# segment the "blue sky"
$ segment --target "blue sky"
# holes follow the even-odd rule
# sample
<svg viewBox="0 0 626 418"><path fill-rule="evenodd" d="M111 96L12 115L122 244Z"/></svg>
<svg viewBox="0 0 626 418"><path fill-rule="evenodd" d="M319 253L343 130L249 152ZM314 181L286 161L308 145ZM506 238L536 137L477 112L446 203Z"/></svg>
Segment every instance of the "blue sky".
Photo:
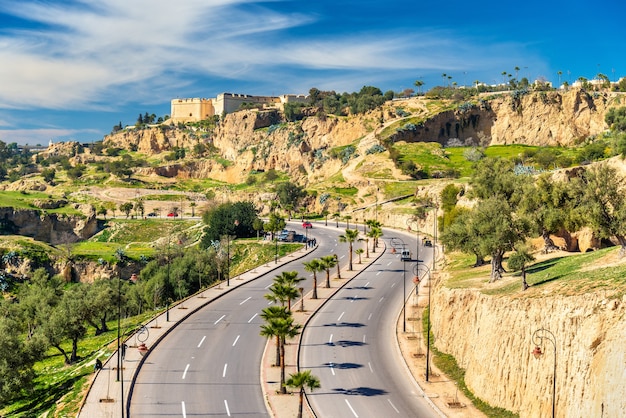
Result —
<svg viewBox="0 0 626 418"><path fill-rule="evenodd" d="M286 1L220 0L0 0L0 141L35 144L73 140L90 142L100 140L118 123L134 124L139 114L147 112L162 116L170 113L170 100L179 97L213 97L222 92L262 95L305 94L313 87L340 93L357 91L366 85L396 91L414 87L415 80L423 80L425 90L441 84L443 72L459 85L470 84L476 80L489 84L501 83L503 70L530 79L542 77L557 84L562 71L561 81L606 74L611 80L626 75L626 32L623 20L626 4L617 0L594 2L577 1L475 2L451 0L444 2L345 0Z"/></svg>

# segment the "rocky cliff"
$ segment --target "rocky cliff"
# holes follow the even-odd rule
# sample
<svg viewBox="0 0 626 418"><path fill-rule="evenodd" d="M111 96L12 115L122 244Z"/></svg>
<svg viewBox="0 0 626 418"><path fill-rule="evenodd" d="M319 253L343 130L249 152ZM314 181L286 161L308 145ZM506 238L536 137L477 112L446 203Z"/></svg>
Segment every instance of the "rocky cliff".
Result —
<svg viewBox="0 0 626 418"><path fill-rule="evenodd" d="M70 243L86 239L90 237L97 232L97 224L96 215L91 205L79 205L85 215L81 216L77 215L51 214L29 209L16 209L9 207L0 207L0 218L3 228L6 228L8 232L20 235L31 237L37 240L53 244Z"/></svg>
<svg viewBox="0 0 626 418"><path fill-rule="evenodd" d="M480 100L478 104L473 106L462 106L456 109L440 113L426 120L423 124L412 129L403 129L396 134L394 139L412 142L436 142L446 145L454 137L468 144L493 145L521 144L534 145L567 146L577 145L583 139L600 134L607 129L605 122L606 111L612 107L626 105L626 96L622 93L589 93L579 89L559 93L555 91L530 93L517 96L510 93L506 93Z"/></svg>
<svg viewBox="0 0 626 418"><path fill-rule="evenodd" d="M626 405L626 298L609 290L592 292L577 296L565 296L530 290L517 297L502 297L486 295L474 289L450 289L438 282L432 292L432 327L437 348L454 356L460 366L466 370L465 381L468 387L481 398L491 404L519 413L520 417L545 417L551 414L554 358L554 346L546 340L541 348L546 353L537 360L531 353L535 345L532 339L533 331L544 327L554 334L556 341L556 417L623 417Z"/></svg>
<svg viewBox="0 0 626 418"><path fill-rule="evenodd" d="M422 98L393 101L368 114L345 117L325 116L310 116L301 121L286 124L280 111L274 110L245 110L226 115L210 137L204 138L192 129L186 130L165 125L146 129L128 129L106 137L104 145L132 149L150 155L172 150L174 146L190 149L198 143L212 143L217 149L221 158L230 161L227 165L214 158L200 158L154 168L144 168L139 173L176 177L208 177L227 182L243 182L251 171L277 170L288 173L294 181L305 184L333 174L341 168L341 163L328 158L327 149L356 143L390 121L403 119L406 115L398 116L399 107L411 117L425 118L424 122L409 129L400 129L392 136L392 140L439 142L446 146L453 138L469 144L491 145L502 144L553 145L570 146L579 143L582 139L600 134L607 128L604 121L606 111L612 107L626 105L626 95L619 93L591 93L575 89L568 92L537 92L519 95L508 93L482 98L476 104L459 106L453 110L438 112L428 112L429 101Z"/></svg>

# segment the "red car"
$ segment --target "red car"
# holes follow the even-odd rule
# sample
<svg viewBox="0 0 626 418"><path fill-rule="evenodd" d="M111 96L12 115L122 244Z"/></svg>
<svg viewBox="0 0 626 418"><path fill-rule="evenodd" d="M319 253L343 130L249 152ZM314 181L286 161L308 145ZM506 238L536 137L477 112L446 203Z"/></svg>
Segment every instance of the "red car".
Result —
<svg viewBox="0 0 626 418"><path fill-rule="evenodd" d="M307 221L305 221L304 223L303 221L302 227L306 229L307 228L312 228L312 226L311 222Z"/></svg>
<svg viewBox="0 0 626 418"><path fill-rule="evenodd" d="M171 212L167 214L167 217L177 217L178 215L178 213Z"/></svg>

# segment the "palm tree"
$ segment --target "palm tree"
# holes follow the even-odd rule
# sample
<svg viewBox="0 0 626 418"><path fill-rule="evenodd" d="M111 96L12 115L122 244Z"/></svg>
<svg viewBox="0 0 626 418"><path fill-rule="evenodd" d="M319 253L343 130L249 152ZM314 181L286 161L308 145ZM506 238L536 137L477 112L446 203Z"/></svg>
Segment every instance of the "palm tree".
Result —
<svg viewBox="0 0 626 418"><path fill-rule="evenodd" d="M352 216L348 215L346 215L345 214L344 219L346 222L346 227L348 230L349 226L349 222L352 218Z"/></svg>
<svg viewBox="0 0 626 418"><path fill-rule="evenodd" d="M414 84L417 88L419 93L421 94L421 90L424 83L422 80L416 80L414 83Z"/></svg>
<svg viewBox="0 0 626 418"><path fill-rule="evenodd" d="M339 236L339 242L347 242L349 245L349 270L352 271L353 269L352 258L353 248L353 244L357 239L359 234L358 230L354 229L346 229L345 234Z"/></svg>
<svg viewBox="0 0 626 418"><path fill-rule="evenodd" d="M340 279L341 279L340 271L340 267L338 255L337 254L333 254L333 256L335 259L337 270L337 278Z"/></svg>
<svg viewBox="0 0 626 418"><path fill-rule="evenodd" d="M292 285L294 286L306 279L302 277L298 277L298 271L291 271L289 272L283 272L275 277L274 283L278 283L286 285Z"/></svg>
<svg viewBox="0 0 626 418"><path fill-rule="evenodd" d="M372 238L373 238L373 243L372 252L375 253L376 248L378 245L378 239L383 235L382 228L378 227L372 227L370 231L369 231L367 235Z"/></svg>
<svg viewBox="0 0 626 418"><path fill-rule="evenodd" d="M297 298L299 295L297 288L293 284L280 283L275 281L269 289L272 293L265 295L265 298L275 303L281 303L281 306L284 306L285 302L287 302L287 307L290 312L291 310L291 301Z"/></svg>
<svg viewBox="0 0 626 418"><path fill-rule="evenodd" d="M303 325L293 323L294 320L292 316L285 318L278 318L269 320L267 324L261 326L261 335L269 338L278 336L280 348L280 365L281 369L280 388L281 394L286 394L285 379L285 343L287 338L292 338L298 335Z"/></svg>
<svg viewBox="0 0 626 418"><path fill-rule="evenodd" d="M324 256L320 259L322 263L323 267L326 272L326 288L330 288L330 269L336 266L337 265L337 261L335 256L333 255L326 255L328 256Z"/></svg>
<svg viewBox="0 0 626 418"><path fill-rule="evenodd" d="M337 212L333 214L333 218L336 222L336 228L340 227L339 226L340 213Z"/></svg>
<svg viewBox="0 0 626 418"><path fill-rule="evenodd" d="M290 375L290 376L286 383L287 386L292 387L299 389L299 406L297 418L302 418L303 406L303 400L305 391L305 387L307 387L312 391L316 389L321 387L319 379L316 376L312 375L310 370L304 370Z"/></svg>
<svg viewBox="0 0 626 418"><path fill-rule="evenodd" d="M365 251L361 248L359 248L355 250L355 253L358 254L359 258L359 264L362 264L362 261L361 256L364 252Z"/></svg>
<svg viewBox="0 0 626 418"><path fill-rule="evenodd" d="M312 299L317 299L317 280L316 273L324 270L324 267L319 259L314 259L310 261L303 263L305 270L313 273L313 288Z"/></svg>
<svg viewBox="0 0 626 418"><path fill-rule="evenodd" d="M268 322L274 319L280 318L284 319L291 316L291 313L286 307L273 305L263 309L261 314L261 318ZM279 338L276 334L276 353L275 366L280 366L280 343Z"/></svg>

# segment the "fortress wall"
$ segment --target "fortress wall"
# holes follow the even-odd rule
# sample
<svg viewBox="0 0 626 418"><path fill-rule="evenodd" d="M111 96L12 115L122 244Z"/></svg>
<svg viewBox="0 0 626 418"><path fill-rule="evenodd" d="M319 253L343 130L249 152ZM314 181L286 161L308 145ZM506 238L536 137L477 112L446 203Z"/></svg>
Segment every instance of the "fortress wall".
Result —
<svg viewBox="0 0 626 418"><path fill-rule="evenodd" d="M175 122L199 121L207 118L215 114L213 103L211 99L204 99L194 98L192 99L175 99L171 101L171 119Z"/></svg>

